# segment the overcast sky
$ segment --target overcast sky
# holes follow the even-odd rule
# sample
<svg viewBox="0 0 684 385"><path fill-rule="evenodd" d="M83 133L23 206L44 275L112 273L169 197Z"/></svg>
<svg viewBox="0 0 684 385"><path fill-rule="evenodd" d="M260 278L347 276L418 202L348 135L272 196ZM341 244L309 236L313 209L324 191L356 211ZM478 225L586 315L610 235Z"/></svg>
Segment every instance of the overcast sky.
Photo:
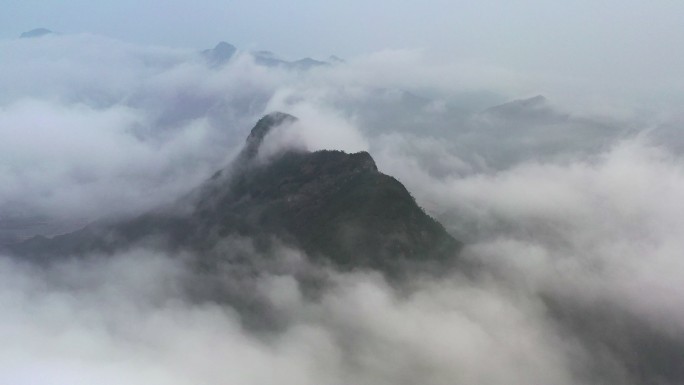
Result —
<svg viewBox="0 0 684 385"><path fill-rule="evenodd" d="M194 47L209 46L222 39L245 45L267 47L294 54L337 52L349 55L389 48L439 48L447 51L479 54L510 60L532 55L542 55L565 52L564 57L580 54L636 59L638 54L674 59L672 49L681 47L684 42L682 19L684 3L677 1L644 1L622 0L555 2L532 0L507 1L413 0L399 2L386 0L333 2L304 0L294 2L258 0L245 1L215 0L193 1L183 0L124 0L110 1L64 0L56 2L33 0L4 0L3 12L0 16L0 36L11 37L35 27L44 27L67 33L92 32L135 42Z"/></svg>
<svg viewBox="0 0 684 385"><path fill-rule="evenodd" d="M4 0L0 20L0 38L11 38L36 27L43 27L65 33L89 32L132 42L199 49L213 46L222 39L245 49L269 49L290 58L306 56L324 58L331 54L348 57L386 49L422 49L454 59L480 61L514 70L599 84L645 83L645 98L678 97L681 90L680 69L684 67L684 54L680 51L684 44L684 1L651 1L619 0L557 2L534 0L503 1L499 0L468 1L456 0L361 1L351 0L337 2L301 0L295 2L260 0L205 0L200 2L184 0L120 0L114 1L66 0L49 2L36 0Z"/></svg>
<svg viewBox="0 0 684 385"><path fill-rule="evenodd" d="M347 58L388 49L425 49L433 58L442 56L449 60L472 61L549 79L580 88L609 89L611 94L622 95L622 88L637 90L642 102L670 100L675 106L682 100L684 56L680 48L684 46L684 2L671 0L651 1L620 0L556 2L535 0L502 1L424 0L393 1L385 0L336 2L301 0L294 2L263 0L205 0L200 2L185 0L120 0L114 1L66 0L49 2L36 0L4 0L0 20L0 38L11 38L36 27L43 27L68 34L87 32L111 37L130 42L199 49L211 47L223 39L243 49L267 49L292 59L307 56L323 58L333 54Z"/></svg>

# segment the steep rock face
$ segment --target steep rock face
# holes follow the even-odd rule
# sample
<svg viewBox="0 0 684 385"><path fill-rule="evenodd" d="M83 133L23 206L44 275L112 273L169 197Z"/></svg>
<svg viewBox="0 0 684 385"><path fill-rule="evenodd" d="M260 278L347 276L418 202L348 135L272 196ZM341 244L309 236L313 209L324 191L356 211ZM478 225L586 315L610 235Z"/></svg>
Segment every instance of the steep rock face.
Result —
<svg viewBox="0 0 684 385"><path fill-rule="evenodd" d="M344 268L371 267L390 272L412 264L449 258L457 254L460 244L449 235L440 224L423 212L402 184L395 179L379 172L371 156L366 152L350 154L339 151L316 151L288 150L265 163L257 157L261 143L273 129L294 122L297 118L281 113L272 113L261 119L252 130L242 152L228 168L220 171L175 207L148 213L131 220L112 224L92 225L80 231L51 239L37 238L15 246L16 253L38 256L61 254L80 254L94 251L109 252L143 242L153 242L166 248L209 252L227 236L236 235L249 237L266 246L275 238L306 251L311 258Z"/></svg>
<svg viewBox="0 0 684 385"><path fill-rule="evenodd" d="M195 216L204 219L209 228L225 234L242 227L249 235L263 232L273 234L304 249L311 257L328 258L339 266L350 268L361 266L389 269L395 264L446 257L457 249L458 245L440 225L422 211L402 184L395 179L379 172L371 156L365 152L350 154L337 151L319 151L314 153L288 152L269 165L255 167L234 176L218 194L206 197L199 202Z"/></svg>
<svg viewBox="0 0 684 385"><path fill-rule="evenodd" d="M256 156L267 134L271 132L272 129L279 126L293 123L297 120L294 116L279 112L273 112L260 119L250 133L246 140L245 146L242 152L236 161L239 164L250 160Z"/></svg>

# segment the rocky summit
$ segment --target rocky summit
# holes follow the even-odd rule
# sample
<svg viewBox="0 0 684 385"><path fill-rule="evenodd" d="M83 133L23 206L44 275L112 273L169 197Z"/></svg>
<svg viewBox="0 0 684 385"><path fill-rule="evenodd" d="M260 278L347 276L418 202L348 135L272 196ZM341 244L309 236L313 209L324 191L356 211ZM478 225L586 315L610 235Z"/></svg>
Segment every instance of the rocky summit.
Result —
<svg viewBox="0 0 684 385"><path fill-rule="evenodd" d="M285 149L267 160L257 157L264 138L276 129L285 129L297 120L293 116L277 112L264 116L253 128L242 151L229 167L220 171L175 205L144 214L134 219L105 224L93 224L79 231L49 239L40 237L12 246L15 253L42 259L65 255L78 255L95 251L109 253L143 243L150 244L167 249L198 251L200 255L215 255L215 248L225 239L232 236L248 237L266 248L275 241L301 249L314 261L330 264L342 269L371 268L393 273L405 267L448 259L456 255L461 244L449 235L441 225L422 210L404 186L397 179L379 172L370 154L366 152L352 153L326 150L313 152L301 149Z"/></svg>

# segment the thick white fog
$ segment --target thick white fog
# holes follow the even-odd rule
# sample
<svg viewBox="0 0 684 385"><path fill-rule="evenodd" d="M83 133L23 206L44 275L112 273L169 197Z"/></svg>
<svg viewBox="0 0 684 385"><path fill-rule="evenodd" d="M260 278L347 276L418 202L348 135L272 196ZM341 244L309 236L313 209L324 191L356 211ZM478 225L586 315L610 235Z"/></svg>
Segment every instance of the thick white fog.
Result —
<svg viewBox="0 0 684 385"><path fill-rule="evenodd" d="M268 137L262 150L265 157L286 145L370 152L381 171L402 181L421 206L466 245L461 257L476 269L439 276L417 275L398 287L372 271L343 272L310 264L303 253L286 247L259 272L244 277L229 267L206 278L186 267L193 255L171 255L142 247L106 257L97 255L38 266L7 256L0 257L0 384L33 384L429 384L676 384L684 378L680 363L684 348L684 156L681 117L664 110L631 108L632 103L562 92L563 79L530 78L511 71L434 61L419 52L386 51L304 71L260 66L243 50L223 66L211 68L196 51L134 45L93 35L57 35L40 38L0 40L0 221L3 240L18 240L34 234L54 235L94 221L139 214L183 196L235 157L251 128L261 115L278 109L299 117L297 123ZM249 328L239 307L187 293L212 281L230 293L266 305L277 327ZM331 282L315 299L304 293L297 276L306 269ZM266 260L247 240L228 239L223 247Z"/></svg>
<svg viewBox="0 0 684 385"><path fill-rule="evenodd" d="M258 290L289 316L287 331L274 335L255 335L241 328L237 315L228 308L209 303L194 305L183 300L178 287L184 273L178 262L146 251L136 251L97 263L67 263L52 270L38 271L3 260L2 292L1 303L5 312L2 330L4 345L0 362L1 381L16 384L83 384L95 382L109 384L152 384L233 383L256 384L267 382L315 384L371 383L375 384L446 383L571 383L571 356L581 353L581 348L557 335L551 325L544 323L543 308L533 299L506 294L494 286L476 286L455 280L422 283L412 295L400 299L378 276L371 274L336 275L335 288L315 304L303 300L292 277L264 275L257 282Z"/></svg>

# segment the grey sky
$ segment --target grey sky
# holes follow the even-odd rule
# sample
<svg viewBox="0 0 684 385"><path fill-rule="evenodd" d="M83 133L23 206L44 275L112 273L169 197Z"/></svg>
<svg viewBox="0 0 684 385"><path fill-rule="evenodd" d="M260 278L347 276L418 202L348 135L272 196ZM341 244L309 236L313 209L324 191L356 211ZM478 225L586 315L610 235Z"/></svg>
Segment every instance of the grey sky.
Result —
<svg viewBox="0 0 684 385"><path fill-rule="evenodd" d="M511 58L539 53L543 50L593 54L635 54L641 52L661 55L684 42L682 19L684 3L677 1L626 1L608 0L600 2L580 0L565 3L534 0L505 1L495 0L474 1L412 0L399 2L385 0L336 2L305 0L294 2L258 0L245 1L205 0L200 2L184 0L129 0L107 1L67 0L52 2L33 0L5 0L4 10L0 16L0 36L11 37L31 28L42 26L68 33L79 32L92 32L135 42L204 47L222 38L243 45L265 46L294 54L338 52L347 55L387 48L426 47Z"/></svg>
<svg viewBox="0 0 684 385"><path fill-rule="evenodd" d="M224 40L246 49L268 49L290 58L309 56L324 58L331 54L346 57L387 49L423 49L451 60L475 60L513 70L551 78L574 85L586 83L599 90L603 85L618 94L623 83L643 90L643 98L678 98L684 85L679 70L684 67L684 54L680 52L684 44L684 2L671 0L653 1L619 0L557 2L534 0L502 1L424 0L420 1L352 0L341 2L302 0L294 2L262 0L205 0L200 2L185 0L124 0L110 1L72 0L53 1L25 0L4 0L0 20L0 38L11 38L31 28L43 27L66 33L90 32L130 42L202 49Z"/></svg>

